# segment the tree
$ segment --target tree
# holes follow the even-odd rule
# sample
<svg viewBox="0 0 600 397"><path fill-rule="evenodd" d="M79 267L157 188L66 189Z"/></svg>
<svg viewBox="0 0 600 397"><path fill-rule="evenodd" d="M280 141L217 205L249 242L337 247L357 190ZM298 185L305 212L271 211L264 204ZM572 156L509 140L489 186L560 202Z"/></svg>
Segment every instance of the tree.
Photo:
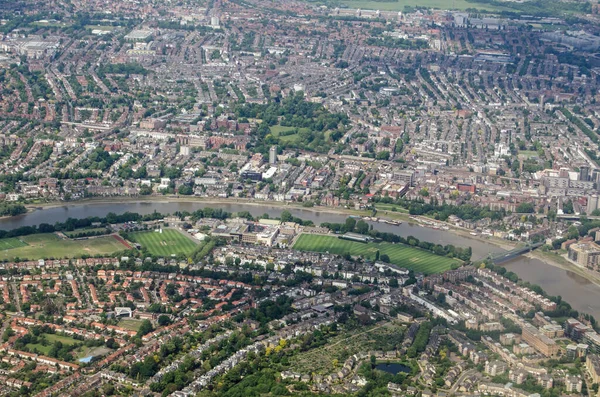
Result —
<svg viewBox="0 0 600 397"><path fill-rule="evenodd" d="M178 193L182 195L192 195L194 192L192 186L188 185L181 185L178 189Z"/></svg>
<svg viewBox="0 0 600 397"><path fill-rule="evenodd" d="M387 151L382 151L377 153L376 158L376 159L381 160L389 160L390 156L390 152L386 150Z"/></svg>
<svg viewBox="0 0 600 397"><path fill-rule="evenodd" d="M10 338L11 337L15 335L15 334L14 330L10 327L7 327L4 332L2 337L4 342L7 342Z"/></svg>
<svg viewBox="0 0 600 397"><path fill-rule="evenodd" d="M386 263L390 263L390 259L388 255L387 254L383 254L379 256L381 261Z"/></svg>
<svg viewBox="0 0 600 397"><path fill-rule="evenodd" d="M534 207L533 203L529 203L525 202L526 203L521 203L518 207L517 205L516 212L519 213L533 213L534 211Z"/></svg>
<svg viewBox="0 0 600 397"><path fill-rule="evenodd" d="M138 337L141 337L153 331L153 327L151 322L150 321L146 319L141 324L137 334Z"/></svg>
<svg viewBox="0 0 600 397"><path fill-rule="evenodd" d="M171 322L171 320L169 316L163 314L158 317L158 324L161 326L165 326L170 324Z"/></svg>
<svg viewBox="0 0 600 397"><path fill-rule="evenodd" d="M356 224L356 231L361 234L368 234L369 228L369 227L368 223L363 220L359 220Z"/></svg>
<svg viewBox="0 0 600 397"><path fill-rule="evenodd" d="M291 222L293 218L292 214L288 210L284 210L281 214L281 221L284 222Z"/></svg>
<svg viewBox="0 0 600 397"><path fill-rule="evenodd" d="M579 231L576 226L572 225L570 227L569 225L567 236L570 239L576 239L578 238L580 234Z"/></svg>
<svg viewBox="0 0 600 397"><path fill-rule="evenodd" d="M355 229L356 225L356 221L354 218L350 218L350 217L346 219L345 224L345 230L348 232L353 232Z"/></svg>

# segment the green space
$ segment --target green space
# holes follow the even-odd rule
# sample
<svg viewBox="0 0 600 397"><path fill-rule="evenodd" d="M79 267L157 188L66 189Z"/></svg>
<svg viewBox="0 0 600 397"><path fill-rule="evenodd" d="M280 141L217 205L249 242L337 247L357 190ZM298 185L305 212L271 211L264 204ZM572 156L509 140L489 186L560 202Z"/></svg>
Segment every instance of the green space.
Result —
<svg viewBox="0 0 600 397"><path fill-rule="evenodd" d="M70 337L54 334L45 333L40 335L40 339L44 339L49 343L30 343L26 345L30 351L37 351L45 355L48 355L51 349L53 344L58 341L64 345L68 345L70 346L81 342L74 339Z"/></svg>
<svg viewBox="0 0 600 397"><path fill-rule="evenodd" d="M455 259L436 255L432 253L416 248L407 245L384 242L374 242L364 243L341 239L335 236L327 236L306 234L302 234L294 245L294 249L303 251L326 252L337 255L344 255L349 254L353 256L361 256L366 259L376 260L378 250L381 259L386 254L389 258L390 263L408 269L427 274L439 273L449 270L453 267L459 266L461 262Z"/></svg>
<svg viewBox="0 0 600 397"><path fill-rule="evenodd" d="M386 211L399 212L408 213L408 210L398 205L393 204L377 203L376 205L375 203L375 208L379 211Z"/></svg>
<svg viewBox="0 0 600 397"><path fill-rule="evenodd" d="M311 130L308 128L300 128L284 126L279 125L275 125L270 127L271 135L276 138L277 138L280 143L285 144L298 144L302 138L302 134L310 134Z"/></svg>
<svg viewBox="0 0 600 397"><path fill-rule="evenodd" d="M325 375L329 374L340 368L344 364L345 360L354 354L372 350L392 350L400 348L401 344L404 339L404 327L393 323L385 323L381 325L375 325L364 327L359 327L350 331L341 333L329 339L325 345L296 354L293 360L290 360L291 366L290 370L302 373L313 373Z"/></svg>
<svg viewBox="0 0 600 397"><path fill-rule="evenodd" d="M133 319L124 319L120 321L119 320L118 326L125 329L133 331L138 331L142 323L142 321L141 320Z"/></svg>
<svg viewBox="0 0 600 397"><path fill-rule="evenodd" d="M6 238L4 239L0 239L0 251L8 250L21 247L27 246L27 244L22 241L18 238Z"/></svg>
<svg viewBox="0 0 600 397"><path fill-rule="evenodd" d="M195 249L197 244L188 237L176 230L172 229L162 229L162 233L155 231L149 231L135 232L128 235L129 239L134 242L140 244L143 248L147 249L150 254L158 256L169 256L179 254L191 254Z"/></svg>
<svg viewBox="0 0 600 397"><path fill-rule="evenodd" d="M518 153L519 156L523 156L528 158L533 157L539 157L539 153L537 151L523 150L519 150Z"/></svg>
<svg viewBox="0 0 600 397"><path fill-rule="evenodd" d="M10 249L4 248L0 253L0 260L15 260L15 258L31 260L57 258L71 258L80 257L84 255L94 256L95 255L108 255L128 249L124 245L113 236L100 237L86 240L68 240L60 239L56 234L32 234L34 235L24 236L19 238L23 245ZM5 247L9 244L14 244L14 238L0 239L0 246Z"/></svg>
<svg viewBox="0 0 600 397"><path fill-rule="evenodd" d="M267 104L246 103L236 106L235 111L238 120L262 120L257 129L257 143L254 150L256 152L267 153L272 145L279 145L283 149L293 148L326 153L342 138L348 127L349 119L346 114L329 112L323 105L305 101L303 93L299 92L278 102L272 101Z"/></svg>

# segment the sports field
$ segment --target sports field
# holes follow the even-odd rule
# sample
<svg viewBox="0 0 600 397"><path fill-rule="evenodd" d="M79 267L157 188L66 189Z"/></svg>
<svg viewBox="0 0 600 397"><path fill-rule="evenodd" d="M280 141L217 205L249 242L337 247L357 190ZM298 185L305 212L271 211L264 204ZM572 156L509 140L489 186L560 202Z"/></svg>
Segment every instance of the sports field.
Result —
<svg viewBox="0 0 600 397"><path fill-rule="evenodd" d="M127 329L127 330L138 331L141 325L142 321L143 320L131 319L121 319L123 320L119 321L118 326Z"/></svg>
<svg viewBox="0 0 600 397"><path fill-rule="evenodd" d="M306 234L302 234L292 248L303 251L326 252L337 255L344 255L348 253L353 256L361 256L367 259L374 260L379 249L380 255L388 255L391 263L401 267L428 274L444 272L451 269L453 265L458 266L461 262L455 259L436 255L430 252L402 244L396 244L384 242L374 243L363 243L340 239L334 236L327 236Z"/></svg>
<svg viewBox="0 0 600 397"><path fill-rule="evenodd" d="M21 247L28 245L22 241L18 238L6 238L4 239L0 239L0 251Z"/></svg>
<svg viewBox="0 0 600 397"><path fill-rule="evenodd" d="M15 258L31 260L56 258L55 259L80 257L84 255L94 256L95 255L108 255L128 249L113 236L106 236L85 240L75 240L61 239L54 234L35 234L16 238L0 239L0 247L4 247L0 251L0 260L14 260ZM20 245L13 248L7 248L8 246L16 244L14 240L19 241Z"/></svg>
<svg viewBox="0 0 600 397"><path fill-rule="evenodd" d="M158 256L170 256L173 254L191 254L197 246L197 244L189 238L178 231L173 229L163 229L161 233L154 231L148 231L136 232L129 234L130 240L139 244L150 252L150 254Z"/></svg>

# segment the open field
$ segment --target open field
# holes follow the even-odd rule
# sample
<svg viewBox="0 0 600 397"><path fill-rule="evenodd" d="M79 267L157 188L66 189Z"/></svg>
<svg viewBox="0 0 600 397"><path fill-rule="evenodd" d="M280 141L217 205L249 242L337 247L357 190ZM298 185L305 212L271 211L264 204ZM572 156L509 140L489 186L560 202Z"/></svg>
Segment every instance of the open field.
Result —
<svg viewBox="0 0 600 397"><path fill-rule="evenodd" d="M35 234L18 238L27 245L0 251L0 260L14 260L15 258L33 260L39 259L60 258L73 258L85 255L107 255L128 249L113 236L100 237L87 240L64 240L53 234ZM0 246L6 240L14 240L12 239L0 239Z"/></svg>
<svg viewBox="0 0 600 397"><path fill-rule="evenodd" d="M140 327L142 322L141 320L131 319L124 319L120 321L119 320L118 326L132 331L138 331Z"/></svg>
<svg viewBox="0 0 600 397"><path fill-rule="evenodd" d="M537 151L521 150L519 150L518 153L519 156L528 157L526 158L535 157L539 157L539 155Z"/></svg>
<svg viewBox="0 0 600 397"><path fill-rule="evenodd" d="M18 238L6 238L4 239L0 239L0 251L8 250L21 247L27 246L27 244L22 241Z"/></svg>
<svg viewBox="0 0 600 397"><path fill-rule="evenodd" d="M348 253L353 256L360 256L374 261L376 253L379 249L380 255L388 255L391 263L401 267L428 274L439 273L452 269L452 265L458 265L460 261L450 258L436 255L427 251L401 244L396 244L384 242L374 243L363 243L340 239L335 236L329 236L302 234L292 248L303 251L326 252L338 255L344 255Z"/></svg>
<svg viewBox="0 0 600 397"><path fill-rule="evenodd" d="M135 232L130 234L130 239L148 250L152 255L161 256L170 256L173 254L191 254L197 246L192 240L178 231L173 229L163 229L162 233L151 231Z"/></svg>
<svg viewBox="0 0 600 397"><path fill-rule="evenodd" d="M52 347L53 343L57 341L61 342L64 345L73 345L77 343L81 343L81 341L78 341L70 337L54 334L50 334L46 333L42 335L47 339L48 343L49 342L47 346L42 345L41 343L33 344L27 344L27 347L32 351L36 350L45 355L47 355Z"/></svg>
<svg viewBox="0 0 600 397"><path fill-rule="evenodd" d="M271 134L279 139L283 143L292 143L296 142L300 139L300 135L294 134L286 135L286 133L296 130L296 127L290 127L278 125L270 127ZM298 132L310 132L310 129L306 128L298 128Z"/></svg>
<svg viewBox="0 0 600 397"><path fill-rule="evenodd" d="M50 350L52 346L51 344L45 346L39 343L36 344L30 343L26 345L28 349L32 352L38 352L42 354L43 355L48 355Z"/></svg>
<svg viewBox="0 0 600 397"><path fill-rule="evenodd" d="M388 211L397 212L408 213L410 212L406 209L398 205L392 204L377 203L376 202L375 207L378 211Z"/></svg>

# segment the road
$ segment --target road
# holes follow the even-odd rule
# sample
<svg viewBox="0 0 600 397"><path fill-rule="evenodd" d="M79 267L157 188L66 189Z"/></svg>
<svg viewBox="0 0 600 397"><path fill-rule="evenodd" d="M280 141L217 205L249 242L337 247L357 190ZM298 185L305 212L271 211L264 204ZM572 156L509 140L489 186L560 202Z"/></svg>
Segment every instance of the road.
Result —
<svg viewBox="0 0 600 397"><path fill-rule="evenodd" d="M449 392L450 394L454 394L456 391L459 385L463 382L465 378L473 374L475 374L479 372L475 369L472 369L465 371L461 374L457 380L451 388Z"/></svg>

